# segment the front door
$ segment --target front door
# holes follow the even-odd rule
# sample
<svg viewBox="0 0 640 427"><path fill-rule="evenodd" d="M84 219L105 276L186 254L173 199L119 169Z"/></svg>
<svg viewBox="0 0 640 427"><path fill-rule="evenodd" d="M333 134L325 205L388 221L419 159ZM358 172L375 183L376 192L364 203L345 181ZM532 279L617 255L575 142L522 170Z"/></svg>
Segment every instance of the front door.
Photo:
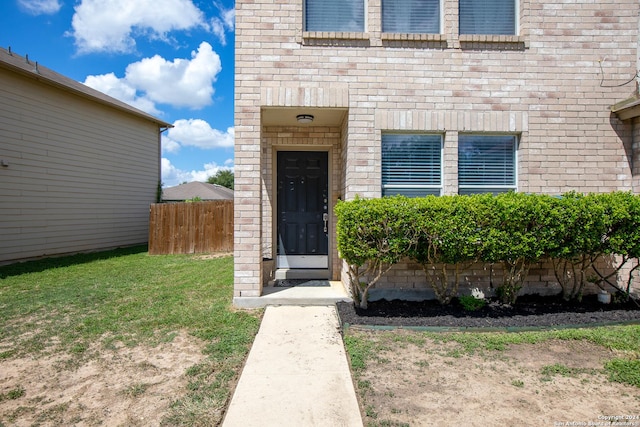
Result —
<svg viewBox="0 0 640 427"><path fill-rule="evenodd" d="M277 252L278 268L300 268L321 269L328 268L328 152L294 151L279 151L277 155Z"/></svg>

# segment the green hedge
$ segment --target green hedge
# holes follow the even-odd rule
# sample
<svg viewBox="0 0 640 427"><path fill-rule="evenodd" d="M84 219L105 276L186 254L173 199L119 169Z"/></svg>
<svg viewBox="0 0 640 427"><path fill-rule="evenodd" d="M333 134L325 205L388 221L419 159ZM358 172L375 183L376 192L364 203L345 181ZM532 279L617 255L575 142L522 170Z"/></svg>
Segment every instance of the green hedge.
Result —
<svg viewBox="0 0 640 427"><path fill-rule="evenodd" d="M587 194L569 193L559 197L511 192L499 195L451 196L412 198L397 196L378 199L359 199L338 203L336 207L338 252L348 265L352 290L359 304L366 309L368 292L392 266L402 259L409 258L421 265L439 301L446 304L458 294L459 273L475 262L498 264L503 268L503 283L496 289L503 303L514 303L518 292L524 285L530 266L545 259L552 259L556 276L566 299L580 298L586 282L618 286L612 279L628 259L640 257L640 198L629 193ZM604 255L619 255L620 262L603 273L598 270L597 263ZM628 296L631 283L624 290Z"/></svg>

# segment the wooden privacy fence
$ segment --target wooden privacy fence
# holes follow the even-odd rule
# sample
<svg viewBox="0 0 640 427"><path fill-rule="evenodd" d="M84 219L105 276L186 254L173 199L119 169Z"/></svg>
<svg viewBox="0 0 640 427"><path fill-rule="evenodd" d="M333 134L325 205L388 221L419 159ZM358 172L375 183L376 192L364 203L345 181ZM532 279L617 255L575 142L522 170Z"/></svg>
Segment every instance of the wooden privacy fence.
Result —
<svg viewBox="0 0 640 427"><path fill-rule="evenodd" d="M224 200L222 201L209 201L205 202L152 204L150 210L149 233L149 254L153 255L162 254L233 252L233 200Z"/></svg>

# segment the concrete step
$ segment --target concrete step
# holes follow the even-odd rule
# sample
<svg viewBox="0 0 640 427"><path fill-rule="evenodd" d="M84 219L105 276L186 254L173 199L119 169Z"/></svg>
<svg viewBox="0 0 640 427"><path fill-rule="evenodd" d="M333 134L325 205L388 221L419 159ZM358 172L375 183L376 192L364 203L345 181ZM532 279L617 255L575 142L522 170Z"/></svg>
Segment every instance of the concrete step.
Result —
<svg viewBox="0 0 640 427"><path fill-rule="evenodd" d="M328 269L277 269L274 276L274 280L297 279L328 279L330 278Z"/></svg>
<svg viewBox="0 0 640 427"><path fill-rule="evenodd" d="M260 308L272 305L280 305L311 306L331 305L341 301L352 302L352 300L340 281L317 280L311 280L307 282L293 287L280 287L268 286L263 288L262 296L258 297L235 297L233 302L235 307L244 308Z"/></svg>

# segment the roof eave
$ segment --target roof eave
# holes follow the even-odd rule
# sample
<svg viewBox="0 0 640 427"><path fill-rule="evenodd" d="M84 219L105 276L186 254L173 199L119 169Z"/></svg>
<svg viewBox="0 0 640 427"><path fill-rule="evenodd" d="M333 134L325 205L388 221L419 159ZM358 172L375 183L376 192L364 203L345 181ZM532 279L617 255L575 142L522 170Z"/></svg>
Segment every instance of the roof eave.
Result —
<svg viewBox="0 0 640 427"><path fill-rule="evenodd" d="M635 118L640 116L640 96L637 94L633 95L633 96L615 104L611 108L612 113L616 114L621 120L627 120Z"/></svg>
<svg viewBox="0 0 640 427"><path fill-rule="evenodd" d="M79 96L139 117L157 124L161 128L170 128L175 127L170 123L166 122L101 92L74 80L41 66L36 62L27 62L34 67L32 70L1 60L0 63L0 68L4 68L33 79ZM47 76L49 73L63 80L68 80L70 84L66 84ZM82 85L82 90L72 87L70 83ZM17 55L3 49L4 53L7 53L12 56Z"/></svg>

